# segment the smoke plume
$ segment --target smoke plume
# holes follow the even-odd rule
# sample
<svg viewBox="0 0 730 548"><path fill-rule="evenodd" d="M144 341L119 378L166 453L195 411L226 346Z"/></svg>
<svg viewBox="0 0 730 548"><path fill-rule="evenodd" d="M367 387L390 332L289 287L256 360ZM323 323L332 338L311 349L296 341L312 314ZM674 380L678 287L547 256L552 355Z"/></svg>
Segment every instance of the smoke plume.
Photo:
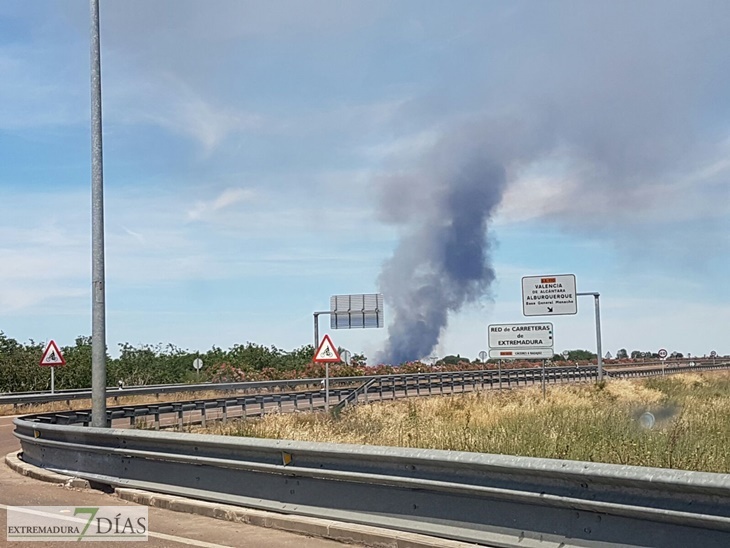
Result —
<svg viewBox="0 0 730 548"><path fill-rule="evenodd" d="M518 159L508 145L520 140L520 153L534 154L527 141L515 138L517 123L502 124L492 121L454 127L449 135L434 145L421 161L415 172L389 176L381 181L381 213L385 221L404 227L401 239L391 258L386 261L379 278L379 285L393 318L385 349L377 359L382 363L398 364L428 356L436 346L450 314L487 295L495 274L490 262L490 246L489 223L502 197L509 178L509 168Z"/></svg>

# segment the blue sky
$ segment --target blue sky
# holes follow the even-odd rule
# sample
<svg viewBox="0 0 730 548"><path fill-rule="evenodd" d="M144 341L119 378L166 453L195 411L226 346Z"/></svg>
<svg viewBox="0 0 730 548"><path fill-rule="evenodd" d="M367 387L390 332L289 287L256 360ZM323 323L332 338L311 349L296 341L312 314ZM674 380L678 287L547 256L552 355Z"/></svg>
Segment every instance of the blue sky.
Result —
<svg viewBox="0 0 730 548"><path fill-rule="evenodd" d="M455 223L441 208L456 176L476 158L500 176L494 179L475 170L472 188L488 191L495 202L485 214L485 260L495 280L482 279L452 306L431 355L461 354L473 358L487 347L486 325L545 320L555 324L556 349L595 348L593 301L582 296L577 316L524 318L520 292L522 276L573 273L580 292L601 292L603 352L629 349L730 354L730 296L724 285L730 262L730 9L725 1L576 2L238 1L101 1L108 345L170 343L194 351L249 342L289 349L312 342L312 311L328 309L330 295L381 291L381 273L394 254L430 250L431 227ZM91 332L90 261L90 142L88 1L9 1L0 4L0 330L20 341L54 339L63 346ZM329 332L336 345L374 357L386 347L387 329ZM416 290L427 262L396 275L398 291ZM397 297L385 291L386 322L405 321L408 310L392 311ZM428 290L450 292L447 282Z"/></svg>

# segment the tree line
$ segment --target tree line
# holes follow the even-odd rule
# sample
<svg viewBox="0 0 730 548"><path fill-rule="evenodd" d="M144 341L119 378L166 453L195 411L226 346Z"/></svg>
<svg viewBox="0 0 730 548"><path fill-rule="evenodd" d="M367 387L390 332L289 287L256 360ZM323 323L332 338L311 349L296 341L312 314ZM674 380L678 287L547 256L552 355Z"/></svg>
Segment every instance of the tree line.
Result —
<svg viewBox="0 0 730 548"><path fill-rule="evenodd" d="M107 386L116 386L121 382L124 386L141 385L207 382L230 382L324 377L325 365L313 363L314 346L307 345L288 351L272 346L268 347L248 342L225 350L215 346L206 352L192 352L171 344L143 345L120 344L118 357L106 356ZM0 330L0 392L15 392L49 390L51 383L50 367L41 367L39 363L46 343L33 341L21 343L7 336ZM385 374L397 372L415 373L433 371L452 371L498 367L498 360L482 362L457 355L403 363L396 366L382 364L368 367L366 355L354 353L349 363L331 364L330 373L334 377ZM78 336L73 345L60 347L67 365L55 368L55 387L59 390L91 387L92 346L90 337ZM556 353L552 362L589 363L596 360L596 354L586 350L570 350L566 358ZM531 367L541 362L505 361L500 365L504 368ZM201 371L194 370L193 362L198 357L204 362ZM631 357L658 357L649 353L633 351ZM617 352L617 358L629 357L624 349Z"/></svg>
<svg viewBox="0 0 730 548"><path fill-rule="evenodd" d="M311 363L314 350L310 344L288 352L273 346L267 347L248 342L244 345L235 345L227 350L215 347L203 353L185 350L171 344L146 345L134 346L128 343L119 344L119 357L106 356L107 382L108 386L116 386L120 382L126 385L166 384L210 381L221 376L221 368L228 368L247 378L242 380L254 380L263 373L272 377L289 372L304 372ZM0 392L38 391L50 389L50 367L39 366L39 362L45 348L45 343L33 341L22 343L8 337L0 330ZM59 347L67 364L55 368L55 386L58 390L91 387L92 346L90 337L81 336L76 338L74 345ZM205 366L198 372L193 369L193 361L199 357Z"/></svg>

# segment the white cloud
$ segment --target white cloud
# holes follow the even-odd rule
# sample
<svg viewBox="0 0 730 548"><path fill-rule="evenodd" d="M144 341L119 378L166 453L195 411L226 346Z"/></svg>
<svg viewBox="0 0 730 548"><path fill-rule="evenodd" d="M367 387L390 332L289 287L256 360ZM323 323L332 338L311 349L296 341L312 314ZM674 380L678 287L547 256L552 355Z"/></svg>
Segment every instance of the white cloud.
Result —
<svg viewBox="0 0 730 548"><path fill-rule="evenodd" d="M202 220L214 213L240 203L253 201L256 197L256 193L252 189L238 188L227 188L220 193L217 197L209 201L198 201L187 213L188 219L193 220Z"/></svg>
<svg viewBox="0 0 730 548"><path fill-rule="evenodd" d="M139 73L121 58L116 60L120 66L106 82L104 99L106 119L111 125L118 124L133 126L156 125L176 135L194 139L201 147L205 156L209 155L229 136L237 133L258 130L264 127L266 122L262 115L237 108L219 105L213 100L202 95L181 79L167 72L157 73L152 77Z"/></svg>
<svg viewBox="0 0 730 548"><path fill-rule="evenodd" d="M442 136L440 132L434 129L427 129L413 133L401 136L375 144L365 146L360 148L362 155L371 160L378 161L391 160L397 158L399 162L407 164L415 161L421 158L426 151L432 149Z"/></svg>
<svg viewBox="0 0 730 548"><path fill-rule="evenodd" d="M660 173L615 188L610 181L604 181L593 166L581 164L559 151L547 162L538 162L517 174L506 190L496 216L496 223L502 225L512 223L543 220L567 226L571 223L633 226L672 221L676 222L725 217L730 213L730 161L726 158L730 147L726 143L715 148L701 161L684 172Z"/></svg>
<svg viewBox="0 0 730 548"><path fill-rule="evenodd" d="M4 314L13 313L20 313L33 311L39 314L57 314L68 309L60 302L76 301L85 297L90 299L90 290L80 285L69 285L52 281L41 284L18 281L14 283L4 284L0 289L0 306Z"/></svg>
<svg viewBox="0 0 730 548"><path fill-rule="evenodd" d="M567 198L579 185L574 181L568 178L546 175L536 175L518 179L508 186L496 215L496 222L500 224L527 221L562 212L571 207L570 203L566 203Z"/></svg>

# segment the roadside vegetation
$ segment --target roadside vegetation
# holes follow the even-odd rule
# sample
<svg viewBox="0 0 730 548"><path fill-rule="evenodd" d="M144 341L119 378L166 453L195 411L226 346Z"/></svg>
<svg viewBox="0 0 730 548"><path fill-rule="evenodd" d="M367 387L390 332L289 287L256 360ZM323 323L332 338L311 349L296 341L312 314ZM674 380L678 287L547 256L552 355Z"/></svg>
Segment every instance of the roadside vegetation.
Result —
<svg viewBox="0 0 730 548"><path fill-rule="evenodd" d="M309 441L397 446L528 456L726 473L730 473L730 372L687 374L638 380L612 380L606 384L550 386L544 401L539 387L500 391L487 391L439 397L418 398L356 406L345 410L337 417L320 413L271 414L259 419L241 420L208 428L207 433Z"/></svg>
<svg viewBox="0 0 730 548"><path fill-rule="evenodd" d="M192 352L167 344L133 346L127 343L120 344L117 358L107 357L107 384L115 387L121 380L126 386L141 385L249 380L269 380L304 375L312 372L307 370L314 352L311 346L304 346L289 352L273 347L267 347L248 342L225 350L215 347L203 353ZM0 333L0 393L10 392L50 390L50 368L38 366L45 347L44 342L21 343ZM56 368L55 386L58 390L91 387L91 337L78 337L73 346L62 346L61 350L67 365ZM202 358L204 365L199 373L194 370L192 365L195 358Z"/></svg>
<svg viewBox="0 0 730 548"><path fill-rule="evenodd" d="M134 346L128 343L119 344L118 357L107 356L107 384L114 387L121 381L125 386L182 383L264 381L303 378L322 378L325 373L325 365L312 363L314 348L310 344L288 351L272 346L268 347L248 342L225 350L215 346L206 352L193 352L168 344ZM50 390L51 380L50 368L38 366L46 343L33 341L22 343L8 337L0 330L0 393ZM336 377L387 374L395 372L413 373L431 371L453 371L497 367L496 362L482 364L461 356L446 356L431 364L415 361L397 365L382 365L368 366L366 356L354 353L349 364L332 364L329 375ZM92 349L90 337L78 337L73 346L62 346L61 350L67 365L56 368L54 387L58 390L91 387L91 361ZM567 358L575 363L588 363L596 355L584 350L574 350ZM537 366L540 362L512 362L502 367L515 368ZM192 365L196 358L203 360L203 368L197 373ZM554 360L565 363L563 356L556 356Z"/></svg>

